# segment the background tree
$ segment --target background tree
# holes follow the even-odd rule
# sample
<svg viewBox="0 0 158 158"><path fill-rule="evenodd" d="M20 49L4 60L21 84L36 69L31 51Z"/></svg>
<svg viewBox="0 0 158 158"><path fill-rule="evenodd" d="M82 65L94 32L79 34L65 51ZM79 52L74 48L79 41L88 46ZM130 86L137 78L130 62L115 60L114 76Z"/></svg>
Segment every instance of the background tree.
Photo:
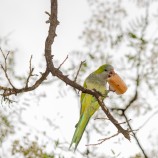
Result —
<svg viewBox="0 0 158 158"><path fill-rule="evenodd" d="M140 142L139 139L141 139L142 134L138 137L139 132L144 132L143 126L152 118L148 115L154 116L158 113L156 106L157 93L155 88L157 87L157 68L158 64L157 51L157 47L155 43L157 41L157 37L155 33L157 27L155 23L156 19L156 12L153 8L157 6L157 2L153 1L129 1L127 5L125 1L95 1L90 0L92 1L88 1L90 6L92 10L92 16L86 24L86 27L81 39L85 40L86 54L87 54L86 59L86 66L89 65L88 69L92 69L90 68L106 61L115 65L118 69L120 73L124 74L127 81L129 85L130 93L128 90L127 94L120 98L111 96L109 105L112 111L114 111L117 116L121 116L120 120L121 119L125 120L131 130L137 129L139 131L132 132L135 140L142 153L143 157L151 157L151 155L157 157L156 148L154 150L154 154L152 155L153 151L147 151ZM82 59L85 54L80 52L75 52L76 56L82 60ZM143 118L143 123L138 126L136 122L141 118ZM96 124L95 120L93 126L98 132L98 127L96 128ZM150 131L147 137L151 136ZM135 11L136 15L133 15ZM131 13L133 16L131 19ZM127 121L131 119L133 121ZM72 68L75 64L74 62Z"/></svg>

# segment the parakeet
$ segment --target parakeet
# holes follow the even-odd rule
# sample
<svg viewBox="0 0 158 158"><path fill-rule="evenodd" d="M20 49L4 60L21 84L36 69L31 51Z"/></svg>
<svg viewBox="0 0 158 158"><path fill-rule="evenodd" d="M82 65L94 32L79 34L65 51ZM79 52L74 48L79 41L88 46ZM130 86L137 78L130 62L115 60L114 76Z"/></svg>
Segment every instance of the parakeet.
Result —
<svg viewBox="0 0 158 158"><path fill-rule="evenodd" d="M99 104L94 96L85 93L81 93L80 102L81 102L80 117L78 122L75 127L76 127L70 146L71 149L72 144L75 143L75 151L81 139L85 129L92 115L98 110L99 106ZM107 92L106 89L106 85L108 77L114 72L114 68L110 65L109 64L105 64L101 66L97 69L97 70L90 74L86 79L83 86L88 89L94 90L92 89L94 89L101 93L103 96L103 100L105 97Z"/></svg>

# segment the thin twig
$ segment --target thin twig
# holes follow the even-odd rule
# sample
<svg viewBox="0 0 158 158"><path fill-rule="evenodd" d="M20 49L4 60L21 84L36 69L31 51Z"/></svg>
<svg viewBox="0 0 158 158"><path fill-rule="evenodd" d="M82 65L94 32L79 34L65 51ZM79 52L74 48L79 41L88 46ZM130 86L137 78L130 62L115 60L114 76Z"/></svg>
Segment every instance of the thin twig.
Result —
<svg viewBox="0 0 158 158"><path fill-rule="evenodd" d="M83 64L84 62L85 64L85 61L81 61L81 62L76 75L74 81L75 83L76 81L78 76L81 68Z"/></svg>
<svg viewBox="0 0 158 158"><path fill-rule="evenodd" d="M105 105L102 98L103 97L97 96L99 94L95 95L96 98L102 109L107 116L110 120L115 126L118 130L120 132L124 135L124 137L130 141L129 131L122 128L118 122L111 114L107 107Z"/></svg>
<svg viewBox="0 0 158 158"><path fill-rule="evenodd" d="M149 117L145 122L144 120L144 123L138 128L139 130L145 126L154 116L158 114L158 110L156 111L150 116Z"/></svg>
<svg viewBox="0 0 158 158"><path fill-rule="evenodd" d="M96 120L108 120L110 119L103 117L104 118L100 118L97 117L93 119Z"/></svg>
<svg viewBox="0 0 158 158"><path fill-rule="evenodd" d="M61 67L65 62L68 58L68 54L65 59L63 61L59 66L58 69L62 68Z"/></svg>
<svg viewBox="0 0 158 158"><path fill-rule="evenodd" d="M119 130L117 133L111 136L101 139L97 140L100 142L92 144L88 144L85 146L94 146L99 145L106 141L107 140L111 139L111 138L115 137L120 134Z"/></svg>
<svg viewBox="0 0 158 158"><path fill-rule="evenodd" d="M9 103L7 104L15 103L17 102L13 100L8 97L3 97L2 95L1 103L2 105L2 102Z"/></svg>
<svg viewBox="0 0 158 158"><path fill-rule="evenodd" d="M134 131L131 126L129 122L128 123L128 119L125 113L123 113L124 116L127 122L129 128L133 136L137 143L143 154L145 158L149 158L148 157L141 145L135 133L134 132Z"/></svg>
<svg viewBox="0 0 158 158"><path fill-rule="evenodd" d="M130 138L128 130L123 129L118 122L111 114L108 109L103 102L102 98L103 98L101 94L97 92L96 91L87 89L81 86L75 82L71 80L66 76L68 75L63 75L63 73L57 68L55 68L51 57L52 57L52 45L56 36L56 28L59 23L58 24L57 15L57 0L51 0L51 14L50 19L51 17L50 24L48 34L47 39L46 37L45 48L45 56L47 64L47 66L52 75L57 77L61 80L67 84L65 85L69 85L83 92L83 93L87 93L93 95L97 100L102 109L107 116L110 120L113 123L120 133L122 133L126 139L130 140Z"/></svg>
<svg viewBox="0 0 158 158"><path fill-rule="evenodd" d="M10 52L9 51L5 57L5 55L1 48L0 49L4 59L4 67L1 63L1 67L4 72L5 76L7 79L9 83L14 90L16 89L12 83L8 75L7 70L8 70L7 65L7 60Z"/></svg>
<svg viewBox="0 0 158 158"><path fill-rule="evenodd" d="M0 90L8 91L12 88L5 87L3 86L0 86Z"/></svg>
<svg viewBox="0 0 158 158"><path fill-rule="evenodd" d="M85 61L81 61L80 65L77 71L74 81L75 83L77 80L77 78L79 74L80 70L82 66ZM77 95L79 95L79 90L78 92L76 88L73 88Z"/></svg>
<svg viewBox="0 0 158 158"><path fill-rule="evenodd" d="M129 120L122 122L118 124L126 124L127 122L128 121L128 122L132 120L133 119L129 119Z"/></svg>
<svg viewBox="0 0 158 158"><path fill-rule="evenodd" d="M50 23L50 18L51 14L49 12L45 11L45 15L46 13L49 17L49 20L46 21L46 23Z"/></svg>
<svg viewBox="0 0 158 158"><path fill-rule="evenodd" d="M31 77L32 76L34 75L32 74L34 70L34 68L32 68L32 55L31 55L29 63L29 74L26 80L26 84L25 88L28 88L28 84Z"/></svg>
<svg viewBox="0 0 158 158"><path fill-rule="evenodd" d="M4 98L5 97L15 94L27 92L32 91L38 87L40 86L38 85L42 85L41 84L45 79L46 81L46 79L49 74L50 73L48 69L46 68L45 72L43 73L41 73L41 77L37 80L35 82L32 86L29 87L25 87L20 89L16 88L17 89L12 88L8 88L3 86L0 86L0 90L3 90L4 92L5 93L1 94Z"/></svg>
<svg viewBox="0 0 158 158"><path fill-rule="evenodd" d="M0 50L5 61L6 63L9 53L10 53L9 51L5 57L5 55L1 47L0 46Z"/></svg>
<svg viewBox="0 0 158 158"><path fill-rule="evenodd" d="M108 120L110 119L106 118L102 117L104 118L94 118L94 120ZM123 122L117 123L120 124L126 124L128 122L125 121ZM130 121L131 121L131 119L127 120Z"/></svg>
<svg viewBox="0 0 158 158"><path fill-rule="evenodd" d="M50 18L51 14L49 12L45 11L45 15L46 13Z"/></svg>

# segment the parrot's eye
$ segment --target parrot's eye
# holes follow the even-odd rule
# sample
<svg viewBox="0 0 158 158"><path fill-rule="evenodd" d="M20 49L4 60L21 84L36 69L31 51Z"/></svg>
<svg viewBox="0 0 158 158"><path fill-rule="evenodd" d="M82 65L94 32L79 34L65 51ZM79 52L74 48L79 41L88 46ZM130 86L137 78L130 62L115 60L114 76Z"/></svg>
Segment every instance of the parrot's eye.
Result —
<svg viewBox="0 0 158 158"><path fill-rule="evenodd" d="M108 70L107 69L103 70L107 72Z"/></svg>

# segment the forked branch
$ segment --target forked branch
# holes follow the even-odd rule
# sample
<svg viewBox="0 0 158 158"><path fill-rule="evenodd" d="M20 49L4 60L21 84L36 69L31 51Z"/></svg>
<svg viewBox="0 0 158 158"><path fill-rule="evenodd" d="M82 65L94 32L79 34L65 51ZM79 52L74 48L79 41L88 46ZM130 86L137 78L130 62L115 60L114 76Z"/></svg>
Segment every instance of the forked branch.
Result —
<svg viewBox="0 0 158 158"><path fill-rule="evenodd" d="M52 75L57 77L61 80L67 84L65 85L69 85L74 88L85 93L91 94L91 95L95 96L102 109L109 119L115 126L118 129L119 133L122 133L126 139L130 140L130 138L129 131L122 128L120 124L118 122L111 114L104 104L101 96L98 92L91 90L85 88L81 86L75 82L71 80L65 75L57 68L55 68L52 59L52 52L51 47L54 41L54 39L56 36L56 28L59 23L57 19L57 0L51 0L51 8L50 21L50 25L47 38L46 37L45 48L45 55L48 68Z"/></svg>
<svg viewBox="0 0 158 158"><path fill-rule="evenodd" d="M11 86L11 88L3 87L5 86L0 86L0 90L3 90L4 92L5 93L1 94L3 97L13 95L11 94L16 94L31 91L35 89L46 79L50 72L52 75L57 77L68 85L78 90L84 92L82 93L87 93L92 95L96 98L102 109L108 118L113 124L117 129L118 131L117 135L120 133L122 133L125 138L129 140L130 140L130 137L128 129L123 129L116 119L113 117L108 109L105 105L102 99L102 97L100 93L94 90L90 90L85 88L78 84L76 82L77 77L75 79L75 81L70 80L67 75L63 75L63 74L60 70L60 68L66 60L67 58L60 64L58 68L54 67L53 61L52 46L53 43L56 36L56 28L59 23L57 19L57 0L51 0L51 11L49 15L49 25L48 35L45 42L45 51L46 67L45 71L37 81L31 86L28 85L30 78L33 74L32 74L34 69L32 68L31 61L32 57L31 56L30 63L30 69L29 74L26 80L26 84L23 89L22 87L21 89L15 88L8 76L7 73L7 68L5 64L4 68L2 65L2 68L4 71L6 77ZM8 56L4 56L5 62ZM100 141L103 142L107 139L104 139ZM76 77L77 75L78 76L79 71L78 71ZM113 137L115 136L111 136L111 138ZM82 61L81 64L82 66Z"/></svg>

